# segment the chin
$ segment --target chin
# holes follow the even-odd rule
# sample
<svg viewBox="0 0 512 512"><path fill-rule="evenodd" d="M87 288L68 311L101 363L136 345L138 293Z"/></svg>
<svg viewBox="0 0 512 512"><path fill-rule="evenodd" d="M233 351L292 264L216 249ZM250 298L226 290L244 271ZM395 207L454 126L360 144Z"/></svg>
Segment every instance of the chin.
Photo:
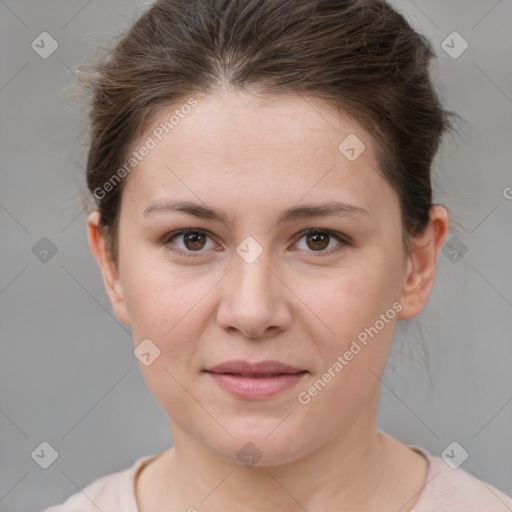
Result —
<svg viewBox="0 0 512 512"><path fill-rule="evenodd" d="M221 443L216 443L215 440L205 440L207 445L210 445L211 449L229 461L248 467L269 467L282 465L293 462L308 453L310 445L306 439L301 439L301 434L285 428L274 419L264 422L264 427L254 425L254 420L247 426L238 430L231 428L229 430L233 437L224 436Z"/></svg>

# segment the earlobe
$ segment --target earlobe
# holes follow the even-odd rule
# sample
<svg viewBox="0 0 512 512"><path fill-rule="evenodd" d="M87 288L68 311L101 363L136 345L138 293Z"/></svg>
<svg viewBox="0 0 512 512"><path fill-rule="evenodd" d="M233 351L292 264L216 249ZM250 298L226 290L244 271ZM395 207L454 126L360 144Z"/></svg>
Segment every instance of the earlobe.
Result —
<svg viewBox="0 0 512 512"><path fill-rule="evenodd" d="M435 278L439 252L448 234L449 224L447 212L443 207L435 205L431 208L429 224L421 237L415 238L411 241L412 249L407 261L402 290L401 303L403 308L398 315L398 319L406 319L416 316L425 306L431 293Z"/></svg>
<svg viewBox="0 0 512 512"><path fill-rule="evenodd" d="M89 245L102 273L103 282L113 308L116 315L121 322L130 325L130 321L124 298L124 294L117 265L113 262L107 249L103 233L101 231L99 223L100 216L98 210L96 210L88 216L87 224Z"/></svg>

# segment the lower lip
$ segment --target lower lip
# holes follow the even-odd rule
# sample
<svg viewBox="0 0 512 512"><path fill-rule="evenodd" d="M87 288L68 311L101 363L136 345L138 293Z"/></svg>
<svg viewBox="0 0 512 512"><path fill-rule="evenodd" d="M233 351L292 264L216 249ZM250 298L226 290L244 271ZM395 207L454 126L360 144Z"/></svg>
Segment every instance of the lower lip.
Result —
<svg viewBox="0 0 512 512"><path fill-rule="evenodd" d="M269 397L294 386L308 373L305 371L294 374L280 374L273 377L256 378L252 377L248 377L232 374L207 372L221 388L239 397L250 399L255 399Z"/></svg>

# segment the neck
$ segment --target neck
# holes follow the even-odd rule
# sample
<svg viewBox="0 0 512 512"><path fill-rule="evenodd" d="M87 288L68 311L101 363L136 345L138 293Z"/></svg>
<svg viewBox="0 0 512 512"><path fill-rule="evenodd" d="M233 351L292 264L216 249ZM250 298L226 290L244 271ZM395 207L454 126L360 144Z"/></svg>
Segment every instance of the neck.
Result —
<svg viewBox="0 0 512 512"><path fill-rule="evenodd" d="M369 508L378 501L385 472L385 451L386 439L376 428L377 400L367 407L359 417L313 452L291 462L276 466L258 467L248 467L232 462L200 443L177 425L171 422L171 429L174 446L169 455L166 487L173 497L168 496L164 502L178 504L184 510L218 510L232 508L233 503L250 503L250 510L268 510L269 503L276 509L286 512L296 512L302 510L333 510L337 509L360 510Z"/></svg>

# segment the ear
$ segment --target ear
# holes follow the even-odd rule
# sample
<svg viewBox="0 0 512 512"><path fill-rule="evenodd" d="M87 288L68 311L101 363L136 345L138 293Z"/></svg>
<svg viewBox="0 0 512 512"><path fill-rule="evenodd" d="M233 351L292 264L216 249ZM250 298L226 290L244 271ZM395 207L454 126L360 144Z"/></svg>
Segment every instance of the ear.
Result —
<svg viewBox="0 0 512 512"><path fill-rule="evenodd" d="M104 237L99 226L100 213L96 210L88 216L87 224L89 245L92 252L101 269L104 285L115 313L119 320L126 324L130 323L128 312L126 306L122 287L117 266L112 260L110 254L107 249Z"/></svg>
<svg viewBox="0 0 512 512"><path fill-rule="evenodd" d="M412 245L411 253L408 257L405 272L400 303L404 306L398 315L398 319L405 319L413 317L419 313L425 306L431 293L435 278L438 256L439 252L445 241L449 230L449 221L446 209L438 204L430 208L430 221L423 235L411 241Z"/></svg>

